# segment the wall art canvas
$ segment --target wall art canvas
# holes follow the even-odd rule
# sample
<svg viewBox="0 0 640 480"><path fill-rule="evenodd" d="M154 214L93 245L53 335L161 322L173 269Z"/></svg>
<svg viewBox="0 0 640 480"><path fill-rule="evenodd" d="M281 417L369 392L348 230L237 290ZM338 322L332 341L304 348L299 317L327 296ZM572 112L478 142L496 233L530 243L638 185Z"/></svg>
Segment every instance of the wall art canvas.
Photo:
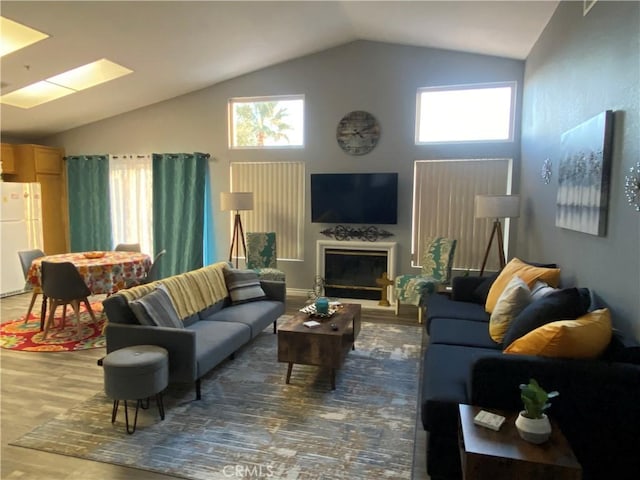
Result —
<svg viewBox="0 0 640 480"><path fill-rule="evenodd" d="M611 161L613 111L605 111L563 134L561 138L562 157L559 165L556 219L556 226L603 237L606 233Z"/></svg>

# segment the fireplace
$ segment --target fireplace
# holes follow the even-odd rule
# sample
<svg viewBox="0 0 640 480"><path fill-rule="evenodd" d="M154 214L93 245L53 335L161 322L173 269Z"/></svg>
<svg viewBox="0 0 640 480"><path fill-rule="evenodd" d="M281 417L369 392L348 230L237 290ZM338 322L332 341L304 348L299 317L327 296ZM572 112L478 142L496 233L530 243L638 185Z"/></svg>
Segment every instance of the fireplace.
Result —
<svg viewBox="0 0 640 480"><path fill-rule="evenodd" d="M381 300L381 287L375 282L385 271L390 279L395 278L395 260L396 242L369 242L320 240L317 244L317 274L325 280L325 295L332 297L358 299ZM389 289L390 298L393 294Z"/></svg>

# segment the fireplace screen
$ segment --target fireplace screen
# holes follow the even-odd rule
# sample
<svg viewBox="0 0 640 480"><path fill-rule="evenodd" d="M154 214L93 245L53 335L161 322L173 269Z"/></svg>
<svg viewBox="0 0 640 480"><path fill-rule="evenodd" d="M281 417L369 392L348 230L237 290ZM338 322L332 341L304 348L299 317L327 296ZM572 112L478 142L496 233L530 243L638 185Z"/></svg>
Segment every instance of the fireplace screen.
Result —
<svg viewBox="0 0 640 480"><path fill-rule="evenodd" d="M381 287L376 284L376 279L380 278L382 274L387 271L387 251L327 249L325 253L325 295L332 297L337 297L361 299L380 300L381 296Z"/></svg>

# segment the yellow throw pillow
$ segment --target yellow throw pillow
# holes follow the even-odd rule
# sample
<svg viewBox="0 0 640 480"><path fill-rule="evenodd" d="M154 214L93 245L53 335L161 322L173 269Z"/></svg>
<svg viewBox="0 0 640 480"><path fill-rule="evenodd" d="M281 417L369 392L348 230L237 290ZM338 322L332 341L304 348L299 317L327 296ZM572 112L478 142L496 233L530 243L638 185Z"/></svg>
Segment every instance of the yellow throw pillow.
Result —
<svg viewBox="0 0 640 480"><path fill-rule="evenodd" d="M594 358L602 354L611 341L612 329L610 313L607 307L590 312L575 320L562 320L549 323L532 331L515 341L504 350L505 353L523 354L562 358Z"/></svg>
<svg viewBox="0 0 640 480"><path fill-rule="evenodd" d="M492 313L498 299L514 275L518 275L531 288L537 280L543 281L553 287L558 287L560 276L560 268L547 268L532 266L516 258L514 258L504 267L490 288L485 305L485 309L488 313Z"/></svg>
<svg viewBox="0 0 640 480"><path fill-rule="evenodd" d="M511 322L531 301L531 295L529 287L519 276L515 275L506 287L500 296L490 317L489 326L489 332L492 339L501 344L505 334Z"/></svg>

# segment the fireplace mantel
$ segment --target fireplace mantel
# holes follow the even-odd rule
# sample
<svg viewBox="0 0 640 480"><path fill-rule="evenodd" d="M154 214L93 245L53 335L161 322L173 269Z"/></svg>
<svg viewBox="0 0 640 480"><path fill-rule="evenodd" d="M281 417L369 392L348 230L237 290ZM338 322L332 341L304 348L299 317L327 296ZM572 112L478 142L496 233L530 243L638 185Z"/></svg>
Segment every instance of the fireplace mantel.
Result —
<svg viewBox="0 0 640 480"><path fill-rule="evenodd" d="M387 255L387 275L389 279L394 279L396 275L396 256L397 242L378 242L356 241L319 240L317 240L316 253L316 274L325 279L325 254L327 249L338 250L353 250L386 251ZM389 288L389 298L392 302L395 299L394 296L393 288Z"/></svg>

